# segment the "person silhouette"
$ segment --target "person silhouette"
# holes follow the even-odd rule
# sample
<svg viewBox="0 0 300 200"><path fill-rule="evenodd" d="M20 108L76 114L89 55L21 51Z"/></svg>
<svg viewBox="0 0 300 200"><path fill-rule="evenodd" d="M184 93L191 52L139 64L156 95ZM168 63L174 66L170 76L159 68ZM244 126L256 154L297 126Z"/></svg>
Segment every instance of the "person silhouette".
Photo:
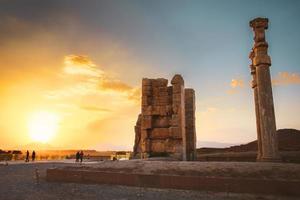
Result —
<svg viewBox="0 0 300 200"><path fill-rule="evenodd" d="M32 153L32 160L34 163L35 160L36 154L34 150Z"/></svg>
<svg viewBox="0 0 300 200"><path fill-rule="evenodd" d="M29 162L29 151L27 149L25 162Z"/></svg>
<svg viewBox="0 0 300 200"><path fill-rule="evenodd" d="M78 152L77 150L76 157L76 162L79 162L80 156L79 150Z"/></svg>
<svg viewBox="0 0 300 200"><path fill-rule="evenodd" d="M80 160L81 164L83 160L83 156L84 154L82 150L80 153Z"/></svg>

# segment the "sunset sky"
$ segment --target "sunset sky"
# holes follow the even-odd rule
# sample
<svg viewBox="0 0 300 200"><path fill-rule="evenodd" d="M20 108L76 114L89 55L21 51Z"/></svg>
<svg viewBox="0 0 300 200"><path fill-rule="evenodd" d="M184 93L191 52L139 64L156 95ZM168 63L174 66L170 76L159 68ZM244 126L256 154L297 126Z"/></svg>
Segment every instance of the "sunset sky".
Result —
<svg viewBox="0 0 300 200"><path fill-rule="evenodd" d="M279 1L254 0L250 1L232 0L198 0L192 1L162 0L140 1L128 0L89 0L85 1L69 0L40 0L32 1L0 0L0 149L19 148L31 143L44 142L56 148L68 149L72 148L106 150L132 150L134 139L134 126L140 110L141 81L143 77L152 78L164 77L170 80L174 74L179 73L184 77L186 87L193 87L196 92L196 121L198 143L205 141L228 143L245 143L256 139L256 131L253 94L250 86L249 53L253 44L253 35L248 22L255 17L268 17L270 22L266 37L269 44L269 51L272 61L271 69L277 128L300 128L300 1L284 0Z"/></svg>

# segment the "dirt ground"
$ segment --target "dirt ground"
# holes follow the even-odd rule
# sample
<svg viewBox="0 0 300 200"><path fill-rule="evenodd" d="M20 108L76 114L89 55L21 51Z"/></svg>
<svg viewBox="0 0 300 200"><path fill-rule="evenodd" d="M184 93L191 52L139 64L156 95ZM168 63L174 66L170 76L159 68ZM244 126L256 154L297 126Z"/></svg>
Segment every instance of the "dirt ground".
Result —
<svg viewBox="0 0 300 200"><path fill-rule="evenodd" d="M91 200L95 199L108 200L138 200L142 199L149 200L158 199L183 200L230 200L272 200L292 200L298 198L258 195L225 193L205 192L196 191L163 189L143 188L108 185L92 185L68 183L49 183L45 181L45 175L46 169L52 167L75 166L75 163L69 163L41 162L39 163L17 163L19 164L9 163L7 167L4 163L0 163L0 200L55 200L75 199ZM86 166L99 166L99 164L83 164ZM36 174L37 169L40 177L38 184Z"/></svg>

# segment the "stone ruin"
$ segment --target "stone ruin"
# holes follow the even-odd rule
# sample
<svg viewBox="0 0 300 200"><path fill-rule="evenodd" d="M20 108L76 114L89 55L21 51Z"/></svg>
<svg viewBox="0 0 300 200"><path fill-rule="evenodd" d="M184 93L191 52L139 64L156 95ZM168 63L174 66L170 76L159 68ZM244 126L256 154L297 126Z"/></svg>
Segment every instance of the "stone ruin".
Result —
<svg viewBox="0 0 300 200"><path fill-rule="evenodd" d="M161 157L169 157L180 160L196 160L196 140L195 117L195 93L193 89L188 88L184 88L184 81L181 75L176 74L171 81L171 86L168 86L168 80L163 78L153 79L144 78L142 81L142 98L141 113L138 117L135 128L135 140L133 152L133 156L136 158Z"/></svg>
<svg viewBox="0 0 300 200"><path fill-rule="evenodd" d="M278 141L276 133L276 125L273 99L271 77L270 73L271 59L268 53L268 44L265 37L265 30L268 29L268 18L256 18L250 21L250 26L253 30L254 34L254 44L249 56L251 60L250 66L252 78L252 86L254 93L254 98L256 118L258 148L257 161L280 161L280 157L278 149Z"/></svg>
<svg viewBox="0 0 300 200"><path fill-rule="evenodd" d="M196 154L195 111L195 93L193 89L184 89L184 79L179 75L175 75L171 82L172 86L168 86L168 80L164 79L143 79L142 84L142 111L138 118L135 128L134 158L145 158L155 156L167 156L182 160L195 160ZM266 161L272 162L281 160L278 148L278 141L276 133L276 127L272 87L270 72L271 60L268 54L268 44L265 38L265 30L268 29L268 18L256 18L249 22L254 34L254 44L249 56L251 62L250 66L252 78L252 87L254 92L254 96L256 119L258 148L257 161Z"/></svg>

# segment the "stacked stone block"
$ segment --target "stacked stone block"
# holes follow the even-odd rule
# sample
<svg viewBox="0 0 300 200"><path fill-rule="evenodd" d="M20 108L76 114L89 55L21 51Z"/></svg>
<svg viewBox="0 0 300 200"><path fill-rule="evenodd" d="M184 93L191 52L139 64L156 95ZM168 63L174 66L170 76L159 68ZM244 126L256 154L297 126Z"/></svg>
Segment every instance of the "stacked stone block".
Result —
<svg viewBox="0 0 300 200"><path fill-rule="evenodd" d="M135 129L135 133L134 156L137 158L147 158L153 156L169 156L181 160L191 160L195 159L196 140L195 125L195 97L193 89L184 89L184 79L179 75L175 75L171 82L172 86L168 86L168 80L160 78L158 79L150 79L144 78L142 81L142 108ZM184 94L186 90L188 94Z"/></svg>

